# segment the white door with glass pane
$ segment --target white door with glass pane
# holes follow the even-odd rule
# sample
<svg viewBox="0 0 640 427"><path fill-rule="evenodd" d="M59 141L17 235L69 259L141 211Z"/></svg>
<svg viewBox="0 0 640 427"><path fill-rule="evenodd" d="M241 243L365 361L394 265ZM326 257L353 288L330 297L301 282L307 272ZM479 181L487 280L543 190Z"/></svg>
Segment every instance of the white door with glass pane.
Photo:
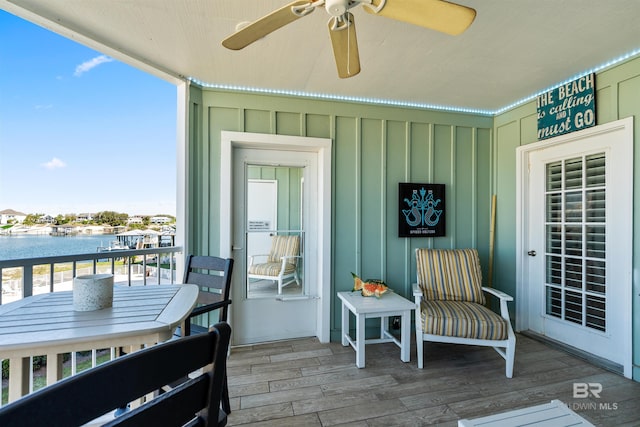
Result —
<svg viewBox="0 0 640 427"><path fill-rule="evenodd" d="M632 121L623 120L526 146L518 150L520 191L518 205L521 221L518 237L518 329L531 331L607 360L627 376L631 375L632 215L633 152Z"/></svg>
<svg viewBox="0 0 640 427"><path fill-rule="evenodd" d="M234 309L232 316L234 344L249 344L284 339L315 336L317 328L318 284L315 279L317 266L318 216L318 154L314 152L301 152L244 148L234 148L233 153L233 183L234 193L232 200L234 221L232 229L235 251L232 298ZM257 241L264 237L264 232L251 228L258 225L254 216L257 204L267 204L266 189L262 187L262 192L251 191L257 181L248 178L251 168L256 169L273 169L275 174L295 178L289 182L289 191L282 191L280 204L285 206L284 215L293 211L297 219L302 211L306 214L295 227L273 228L267 230L268 245L262 254L268 254L271 246L271 235L299 237L300 245L298 254L296 279L289 278L280 295L274 281L248 277L247 270L251 257L255 255ZM270 225L276 226L274 218ZM273 212L276 219L279 213Z"/></svg>
<svg viewBox="0 0 640 427"><path fill-rule="evenodd" d="M232 339L234 345L308 336L315 336L323 343L329 342L331 310L331 202L332 140L323 138L221 131L220 208L220 252L222 256L231 256L235 259L232 281L231 325L233 330ZM300 202L299 210L290 209L290 220L298 214L298 232L302 237L300 279L302 288L297 295L273 295L269 298L251 296L248 288L247 257L245 242L248 234L245 210L246 196L245 181L256 176L248 176L252 165L270 166L280 170L289 168L293 176L299 176L297 186L292 178L288 190L298 190L291 193L278 184L278 194L290 194L290 207ZM285 222L295 225L292 221L279 220L278 225L281 230ZM292 234L292 229L283 231ZM299 196L295 203L295 193Z"/></svg>

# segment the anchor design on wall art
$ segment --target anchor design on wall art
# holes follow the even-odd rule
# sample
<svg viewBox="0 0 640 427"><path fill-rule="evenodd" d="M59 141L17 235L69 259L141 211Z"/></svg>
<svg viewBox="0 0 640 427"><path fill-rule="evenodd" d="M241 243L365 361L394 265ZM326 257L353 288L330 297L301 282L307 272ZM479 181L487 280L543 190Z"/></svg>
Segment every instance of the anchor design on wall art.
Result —
<svg viewBox="0 0 640 427"><path fill-rule="evenodd" d="M400 183L399 187L400 211L402 215L399 215L399 237L436 237L445 235L444 218L444 184L420 184Z"/></svg>

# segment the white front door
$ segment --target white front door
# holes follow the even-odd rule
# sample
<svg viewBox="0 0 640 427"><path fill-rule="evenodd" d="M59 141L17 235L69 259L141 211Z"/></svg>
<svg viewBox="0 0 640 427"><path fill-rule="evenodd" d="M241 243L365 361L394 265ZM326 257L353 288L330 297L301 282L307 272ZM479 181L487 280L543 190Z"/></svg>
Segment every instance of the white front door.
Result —
<svg viewBox="0 0 640 427"><path fill-rule="evenodd" d="M235 260L232 281L232 306L230 320L233 332L233 344L238 345L302 337L317 336L321 342L329 342L330 266L330 140L323 139L229 132L222 132L221 209L221 253L229 253ZM300 245L297 275L284 282L289 284L279 292L272 281L248 276L249 257L256 254L251 240L264 233L276 236L300 236ZM269 227L250 217L248 210L257 211L253 204L265 202L257 199L250 200L249 183L267 176L278 181L275 219L270 221Z"/></svg>
<svg viewBox="0 0 640 427"><path fill-rule="evenodd" d="M631 376L631 311L632 225L633 139L629 121L619 121L518 149L521 191L518 204L522 220L519 238L518 276L521 281L518 287L518 330L528 330L602 358L618 366L625 376Z"/></svg>

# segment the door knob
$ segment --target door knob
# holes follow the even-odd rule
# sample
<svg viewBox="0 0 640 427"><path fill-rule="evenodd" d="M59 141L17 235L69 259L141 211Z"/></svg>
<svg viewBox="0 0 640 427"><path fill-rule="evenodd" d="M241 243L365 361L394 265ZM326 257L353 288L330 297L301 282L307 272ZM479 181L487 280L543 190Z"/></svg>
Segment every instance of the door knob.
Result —
<svg viewBox="0 0 640 427"><path fill-rule="evenodd" d="M536 252L535 250L531 250L526 253L530 256L536 256Z"/></svg>

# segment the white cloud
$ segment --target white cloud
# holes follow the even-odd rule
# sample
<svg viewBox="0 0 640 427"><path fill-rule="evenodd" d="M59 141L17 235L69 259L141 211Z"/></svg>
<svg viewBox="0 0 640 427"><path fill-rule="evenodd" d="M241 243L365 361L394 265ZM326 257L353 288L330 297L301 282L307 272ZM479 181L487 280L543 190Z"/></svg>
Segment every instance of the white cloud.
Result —
<svg viewBox="0 0 640 427"><path fill-rule="evenodd" d="M104 63L112 62L114 59L105 55L101 55L84 62L76 67L74 74L74 76L78 77L96 67Z"/></svg>
<svg viewBox="0 0 640 427"><path fill-rule="evenodd" d="M55 157L53 159L48 162L42 164L43 167L50 170L66 167L66 163L59 159Z"/></svg>
<svg viewBox="0 0 640 427"><path fill-rule="evenodd" d="M44 105L42 104L38 104L40 105L36 105L35 108L37 110L45 110L53 108L53 105L51 104Z"/></svg>

